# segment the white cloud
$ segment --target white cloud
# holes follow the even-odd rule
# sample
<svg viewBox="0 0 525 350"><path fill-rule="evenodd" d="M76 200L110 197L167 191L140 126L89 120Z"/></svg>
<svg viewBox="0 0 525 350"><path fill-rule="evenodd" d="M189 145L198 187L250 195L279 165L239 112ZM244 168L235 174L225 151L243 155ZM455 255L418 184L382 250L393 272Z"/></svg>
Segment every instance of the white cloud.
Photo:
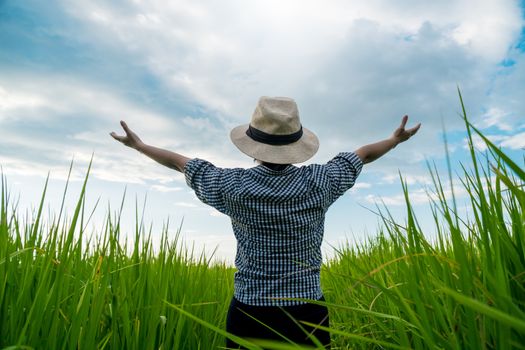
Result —
<svg viewBox="0 0 525 350"><path fill-rule="evenodd" d="M525 131L517 134L511 135L483 135L487 138L498 147L505 147L511 149L521 149L525 147ZM476 134L472 136L472 141L475 148L480 151L484 151L488 148L484 140ZM468 150L468 140L466 137L463 141L463 147Z"/></svg>
<svg viewBox="0 0 525 350"><path fill-rule="evenodd" d="M472 136L472 143L475 149L479 150L480 151L484 151L488 148L484 140L479 136L475 134L473 135ZM493 135L485 135L490 141L495 142L502 139L499 136L495 138ZM463 148L468 150L469 148L469 142L468 138L464 138L463 141Z"/></svg>
<svg viewBox="0 0 525 350"><path fill-rule="evenodd" d="M116 129L118 119L125 119L145 135L154 135L156 144L177 146L193 155L215 159L225 166L237 165L242 158L229 143L228 130L234 125L247 122L258 97L263 94L290 95L297 98L305 123L321 136L320 161L345 147L352 148L387 136L398 125L400 116L407 112L424 126L413 142L417 147L401 147L395 151L401 159L419 161L426 155L436 155L432 137L441 126L434 114L446 113L447 123L462 125L453 115L457 109L456 83L461 83L477 103L484 94L493 63L504 57L510 44L519 33L522 22L517 5L511 1L481 1L472 7L470 1L448 1L423 5L412 0L398 2L376 1L362 3L307 1L276 2L211 1L201 5L190 1L165 2L161 1L139 2L133 4L99 3L90 1L62 2L66 12L83 25L61 34L91 45L100 50L107 48L124 52L129 60L121 64L150 71L184 103L201 106L204 113L209 113L214 118L200 118L162 115L145 106L125 100L115 90L91 83L58 77L52 79L66 84L36 83L31 97L24 97L27 102L53 104L58 96L63 96L53 108L72 114L80 110L89 110L94 118L109 118ZM90 131L80 131L71 137L89 143ZM205 130L209 133L204 139L197 132Z"/></svg>
<svg viewBox="0 0 525 350"><path fill-rule="evenodd" d="M22 161L18 158L9 157L0 155L0 165L5 175L11 178L16 178L17 175L24 176L36 176L46 178L49 173L51 179L67 181L69 168L65 166L56 166L46 165L34 162ZM85 177L85 169L80 170L76 168L73 169L70 177L70 181L82 181Z"/></svg>
<svg viewBox="0 0 525 350"><path fill-rule="evenodd" d="M501 142L501 146L506 147L512 149L524 149L525 147L525 132L522 132L517 134L504 137L502 141Z"/></svg>
<svg viewBox="0 0 525 350"><path fill-rule="evenodd" d="M375 204L379 203L383 203L387 206L402 206L406 205L404 194L400 194L387 196L383 196L372 194L368 195L364 198L366 202ZM412 205L419 205L424 204L429 202L429 198L427 194L424 190L419 189L410 192L409 198Z"/></svg>
<svg viewBox="0 0 525 350"><path fill-rule="evenodd" d="M0 120L9 118L9 113L20 108L29 109L45 108L50 106L50 104L37 94L26 93L22 92L10 91L0 84Z"/></svg>
<svg viewBox="0 0 525 350"><path fill-rule="evenodd" d="M479 127L483 128L487 128L493 126L494 126L501 130L506 131L511 131L514 127L506 121L506 117L508 117L509 113L497 107L492 107L487 110L487 112L481 116L482 119Z"/></svg>
<svg viewBox="0 0 525 350"><path fill-rule="evenodd" d="M431 177L428 175L415 175L411 174L407 173L409 174L402 174L402 178L404 182L405 182L409 185L418 184L426 185L430 185L433 183ZM390 174L383 176L382 181L387 184L392 184L396 183L396 184L400 182L400 178L398 174L392 175L394 174Z"/></svg>
<svg viewBox="0 0 525 350"><path fill-rule="evenodd" d="M458 207L462 206L471 210L470 194L463 184L463 182L470 184L464 176L462 179L456 178L453 179L453 189L452 189L450 180L443 180L441 184L444 198L451 206L453 197L458 201ZM439 204L439 197L434 186L434 185L415 188L409 188L408 192L411 205L420 205L433 203L433 201ZM376 204L383 203L387 206L406 206L405 198L403 192L391 195L379 195L371 194L364 197L363 198L365 202ZM494 189L496 185L496 176L492 176L490 179L486 177L481 177L480 179L483 191L488 191L489 186ZM505 190L506 186L500 182L501 189Z"/></svg>
<svg viewBox="0 0 525 350"><path fill-rule="evenodd" d="M438 197L433 189L418 188L409 190L409 199L411 205L418 205L429 204L432 200L437 201ZM369 203L383 203L387 206L405 206L406 204L405 198L403 192L398 194L384 196L371 194L364 197L364 200ZM468 195L467 190L458 183L460 182L456 182L454 188L454 195L456 199L462 198ZM452 189L450 188L450 184L448 181L442 185L445 198L447 201L452 199Z"/></svg>
<svg viewBox="0 0 525 350"><path fill-rule="evenodd" d="M191 128L201 131L213 132L215 128L215 125L213 125L209 118L193 118L189 116L185 116L181 121L186 125Z"/></svg>
<svg viewBox="0 0 525 350"><path fill-rule="evenodd" d="M89 81L70 82L66 84L53 84L51 80L60 78L43 76L29 77L24 73L19 72L15 81L11 72L0 78L0 86L9 86L9 89L3 88L0 93L9 96L0 111L0 124L3 120L3 132L0 141L5 153L9 148L19 156L9 158L9 166L23 172L44 177L51 166L62 165L65 169L73 157L77 163L87 164L94 152L95 160L92 175L103 180L115 182L142 183L148 181L169 182L174 180L183 181L182 176L172 170L165 169L148 158L120 144L109 136L109 132L114 131L121 135L125 134L119 124L120 119L126 120L128 124L145 142L169 149L180 145L177 150L190 157L203 157L208 156L219 163L235 164L235 158L228 156L235 148L217 152L224 148L224 143L219 143L213 150L200 151L206 144L201 141L205 139L211 142L209 136L214 133L206 131L208 138L200 138L204 129L212 124L207 123L198 128L199 119L194 123L190 122L191 118L187 117L185 123L177 123L172 120L173 116L156 113L122 97L117 92L100 85L95 85Z"/></svg>
<svg viewBox="0 0 525 350"><path fill-rule="evenodd" d="M62 75L42 75L36 76L23 72L9 72L0 79L0 86L9 86L5 91L18 102L8 104L10 116L25 120L35 118L47 120L54 119L73 118L80 113L89 113L92 120L115 123L122 119L128 120L130 125L139 124L144 130L158 132L166 129L172 131L173 127L168 118L134 103L120 96L118 92L105 86L105 83L97 84L87 80L73 80L69 77ZM35 105L46 108L37 112L27 113L25 107ZM8 117L8 111L0 110L0 118ZM79 130L79 134L82 135L83 130Z"/></svg>
<svg viewBox="0 0 525 350"><path fill-rule="evenodd" d="M362 189L371 188L372 186L372 184L364 182L360 182L356 183L353 187L353 189Z"/></svg>
<svg viewBox="0 0 525 350"><path fill-rule="evenodd" d="M180 187L172 187L160 185L153 185L152 184L151 189L155 191L167 193L172 192L177 192L182 190L184 188Z"/></svg>
<svg viewBox="0 0 525 350"><path fill-rule="evenodd" d="M275 1L255 2L233 1L210 1L205 5L187 1L164 2L152 1L122 8L110 3L102 5L87 0L67 4L68 11L82 21L87 21L95 39L122 46L148 66L160 79L193 97L205 106L244 118L251 110L258 96L271 92L278 94L289 93L299 96L304 88L314 89L331 85L313 78L322 66L333 61L331 57L340 53L336 48L348 47L354 56L367 59L366 41L391 40L396 38L429 41L429 46L419 45L413 54L409 46L399 44L399 50L381 41L383 61L374 56L370 63L384 74L384 68L373 63L413 60L417 62L419 54L424 54L435 45L435 51L443 49L449 54L444 62L437 61L425 66L435 79L440 77L439 66L456 61L460 55L475 55L478 60L496 62L504 57L511 42L517 38L522 22L518 4L512 1L478 1L474 7L471 1L446 1L432 4L413 1L390 2L385 0L359 3L310 1ZM336 66L352 85L362 87L365 82L362 78L366 71L359 66L349 71L341 63ZM92 21L85 13L103 13L107 21ZM461 68L468 75L472 69L460 60ZM464 51L452 52L448 49L452 44ZM401 79L396 85L400 92L404 85ZM447 89L439 78L433 82ZM374 24L375 29L366 29L366 23ZM450 86L455 84L462 75L458 74ZM409 69L414 67L411 61L406 63ZM429 76L425 83L432 83L433 79ZM365 27L361 34L358 27Z"/></svg>
<svg viewBox="0 0 525 350"><path fill-rule="evenodd" d="M189 202L184 202L180 201L178 202L174 202L175 207L176 206L190 208L196 208L199 206L195 203Z"/></svg>

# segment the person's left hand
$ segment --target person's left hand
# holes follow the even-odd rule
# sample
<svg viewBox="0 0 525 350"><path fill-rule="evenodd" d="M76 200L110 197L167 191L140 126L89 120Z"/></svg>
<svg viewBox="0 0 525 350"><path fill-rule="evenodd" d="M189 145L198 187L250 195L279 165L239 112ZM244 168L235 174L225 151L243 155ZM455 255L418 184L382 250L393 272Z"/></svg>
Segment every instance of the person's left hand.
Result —
<svg viewBox="0 0 525 350"><path fill-rule="evenodd" d="M411 137L416 134L419 129L421 125L421 123L418 124L414 127L409 129L405 129L406 124L408 120L408 116L406 114L402 119L401 124L394 132L391 137L396 141L396 145L407 140Z"/></svg>
<svg viewBox="0 0 525 350"><path fill-rule="evenodd" d="M131 130L124 121L120 121L120 123L126 134L125 136L120 136L115 133L116 132L111 132L110 135L116 140L131 148L138 149L141 144L143 144L142 140L132 131Z"/></svg>

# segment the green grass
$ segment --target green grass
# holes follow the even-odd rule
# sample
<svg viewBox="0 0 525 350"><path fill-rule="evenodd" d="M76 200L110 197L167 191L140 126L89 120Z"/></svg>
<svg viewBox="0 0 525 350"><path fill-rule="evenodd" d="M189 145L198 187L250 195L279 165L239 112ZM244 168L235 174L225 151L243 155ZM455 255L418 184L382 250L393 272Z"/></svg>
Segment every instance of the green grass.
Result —
<svg viewBox="0 0 525 350"><path fill-rule="evenodd" d="M37 213L31 222L22 227L15 210L9 210L9 201L4 178L2 178L0 232L0 348L11 346L44 349L156 349L193 348L210 349L223 342L223 338L207 328L188 320L166 302L177 305L200 318L217 321L224 318L233 289L231 278L234 270L224 265L211 265L204 256L196 259L177 246L177 237L167 237L167 228L163 231L159 249L154 254L150 234L137 224L135 244L131 247L121 244L119 219L120 215L108 216L101 235L84 240L84 184L74 215L67 222L58 218L44 227L41 220L44 194Z"/></svg>
<svg viewBox="0 0 525 350"><path fill-rule="evenodd" d="M403 223L394 222L387 208L380 209L382 229L365 243L339 249L336 257L323 266L322 283L330 313L333 349L525 349L525 172L469 123L463 110L471 154L471 164L461 164L461 187L467 191L472 211L468 218L458 214L455 196L447 196L447 187L433 165L428 166L434 182L433 192L429 194L437 235L432 241L422 232L411 204L407 185L400 179L406 200L406 217ZM75 210L69 219L61 210L56 217L44 218L42 214L46 193L45 187L39 207L31 218L22 220L9 195L6 179L2 175L0 205L0 349L212 349L222 347L227 334L224 330L226 312L233 290L233 269L225 265L213 264L204 256L196 257L180 247L179 236L169 237L164 227L161 240L154 245L137 212L134 244L129 245L121 239L120 212L107 214L104 226L96 234L84 232L91 213L84 205L89 168ZM267 344L245 341L247 348L297 349L293 344ZM472 134L482 136L489 149L485 154L476 153L472 143Z"/></svg>

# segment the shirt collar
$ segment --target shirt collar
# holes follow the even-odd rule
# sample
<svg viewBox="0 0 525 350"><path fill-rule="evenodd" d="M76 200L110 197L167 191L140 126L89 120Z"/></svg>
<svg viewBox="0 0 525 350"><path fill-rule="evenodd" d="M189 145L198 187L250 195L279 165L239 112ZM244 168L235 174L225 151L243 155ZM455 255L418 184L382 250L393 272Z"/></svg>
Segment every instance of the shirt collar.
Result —
<svg viewBox="0 0 525 350"><path fill-rule="evenodd" d="M257 173L260 174L268 175L272 175L276 176L277 175L285 175L294 172L297 168L297 167L293 165L289 165L283 169L281 170L274 170L263 165L259 165L251 169Z"/></svg>

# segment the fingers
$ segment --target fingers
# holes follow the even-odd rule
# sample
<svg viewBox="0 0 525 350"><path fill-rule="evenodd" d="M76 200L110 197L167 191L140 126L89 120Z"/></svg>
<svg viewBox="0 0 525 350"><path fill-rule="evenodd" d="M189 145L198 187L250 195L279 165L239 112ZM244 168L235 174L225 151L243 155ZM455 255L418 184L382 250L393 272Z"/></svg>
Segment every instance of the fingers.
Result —
<svg viewBox="0 0 525 350"><path fill-rule="evenodd" d="M124 142L123 141L125 137L126 136L118 136L115 132L111 132L110 135L111 136L116 140L120 142Z"/></svg>
<svg viewBox="0 0 525 350"><path fill-rule="evenodd" d="M408 116L406 115L404 116L403 116L400 127L402 129L404 129L408 120Z"/></svg>
<svg viewBox="0 0 525 350"><path fill-rule="evenodd" d="M406 131L410 136L414 135L419 129L421 127L421 123L419 123L414 127L406 130ZM406 116L403 116L400 127L398 128L403 129L404 129L407 123L408 119L408 115L404 115Z"/></svg>
<svg viewBox="0 0 525 350"><path fill-rule="evenodd" d="M111 132L110 135L111 136L116 140L120 142L125 143L126 140L129 136L131 132L131 131L125 122L121 120L120 123L126 134L125 136L120 136L115 133L116 132Z"/></svg>
<svg viewBox="0 0 525 350"><path fill-rule="evenodd" d="M131 132L131 131L125 122L121 120L120 123L127 135L128 134Z"/></svg>
<svg viewBox="0 0 525 350"><path fill-rule="evenodd" d="M412 128L407 130L407 133L411 136L412 136L417 133L417 132L421 126L421 123L419 123L419 124Z"/></svg>

